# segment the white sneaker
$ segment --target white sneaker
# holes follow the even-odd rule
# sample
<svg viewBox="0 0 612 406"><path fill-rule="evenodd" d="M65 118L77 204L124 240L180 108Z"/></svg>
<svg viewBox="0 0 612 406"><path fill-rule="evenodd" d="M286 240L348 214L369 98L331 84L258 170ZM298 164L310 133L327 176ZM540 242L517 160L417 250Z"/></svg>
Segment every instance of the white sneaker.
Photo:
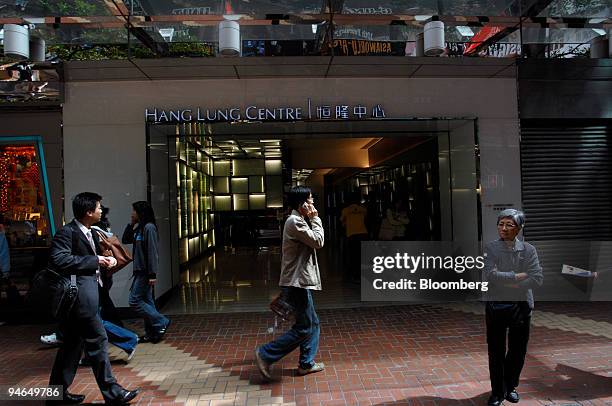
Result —
<svg viewBox="0 0 612 406"><path fill-rule="evenodd" d="M39 338L42 344L51 345L57 345L62 344L62 340L58 339L56 332L48 335L43 335Z"/></svg>
<svg viewBox="0 0 612 406"><path fill-rule="evenodd" d="M297 372L298 370L298 375L302 376L313 373L319 372L324 370L325 368L324 363L320 362L322 363L314 363L312 367L308 369L304 369L300 367L298 367Z"/></svg>
<svg viewBox="0 0 612 406"><path fill-rule="evenodd" d="M136 348L135 346L128 354L127 361L128 362L132 360L135 354Z"/></svg>

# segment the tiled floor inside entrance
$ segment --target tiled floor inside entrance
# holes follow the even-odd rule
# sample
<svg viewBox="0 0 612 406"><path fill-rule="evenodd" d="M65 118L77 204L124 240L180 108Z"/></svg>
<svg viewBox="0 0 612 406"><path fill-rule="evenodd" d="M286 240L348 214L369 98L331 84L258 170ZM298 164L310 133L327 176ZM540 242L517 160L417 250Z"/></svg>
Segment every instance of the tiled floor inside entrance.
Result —
<svg viewBox="0 0 612 406"><path fill-rule="evenodd" d="M280 247L268 247L258 250L243 248L232 250L219 250L213 254L190 263L181 273L181 284L171 295L164 308L167 313L176 314L233 313L267 311L269 303L279 292L278 283L280 272ZM333 248L326 247L318 252L318 258L324 290L317 293L317 309L351 308L395 303L361 302L361 285L345 281L346 277L342 272L341 253L336 253Z"/></svg>
<svg viewBox="0 0 612 406"><path fill-rule="evenodd" d="M223 405L286 404L309 405L397 404L431 406L440 405L485 405L489 389L486 348L482 308L477 305L413 305L319 310L322 328L319 358L327 367L324 372L303 377L296 376L297 353L292 354L273 367L274 382L263 382L253 363L253 349L274 336L267 331L274 321L269 312L218 314L174 315L172 328L163 344L140 344L135 357L128 365L121 360L125 357L111 347L114 371L120 383L128 387L141 387L143 392L136 402L140 405L168 404ZM612 405L612 303L586 303L578 304L538 303L534 316L530 345L519 391L522 396L521 405ZM18 326L0 326L0 384L28 386L45 384L56 352L39 344L38 336L53 326L28 325ZM72 392L87 394L86 402L98 403L102 400L89 368L80 368Z"/></svg>

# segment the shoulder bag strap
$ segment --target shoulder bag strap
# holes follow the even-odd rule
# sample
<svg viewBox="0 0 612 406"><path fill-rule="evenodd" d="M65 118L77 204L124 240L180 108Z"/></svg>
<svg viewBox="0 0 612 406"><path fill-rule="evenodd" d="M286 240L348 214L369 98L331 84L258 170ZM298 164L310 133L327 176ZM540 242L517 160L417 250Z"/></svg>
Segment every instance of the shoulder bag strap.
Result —
<svg viewBox="0 0 612 406"><path fill-rule="evenodd" d="M78 247L78 237L77 232L81 232L77 225L77 230L75 230L71 225L72 237L72 252L73 254L76 250L77 245ZM76 289L77 287L76 278L76 274L71 274L70 277L70 285L72 289Z"/></svg>

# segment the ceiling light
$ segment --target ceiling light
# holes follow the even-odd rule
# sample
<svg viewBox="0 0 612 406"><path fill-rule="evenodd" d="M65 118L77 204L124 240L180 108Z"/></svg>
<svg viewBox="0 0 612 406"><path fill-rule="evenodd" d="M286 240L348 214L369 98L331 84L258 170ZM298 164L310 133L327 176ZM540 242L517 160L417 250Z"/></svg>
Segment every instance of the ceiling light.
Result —
<svg viewBox="0 0 612 406"><path fill-rule="evenodd" d="M606 35L606 31L602 29L595 29L594 27L593 31L595 32L599 35Z"/></svg>
<svg viewBox="0 0 612 406"><path fill-rule="evenodd" d="M457 26L456 28L459 33L463 36L467 36L469 37L474 36L474 33L470 27L466 26Z"/></svg>
<svg viewBox="0 0 612 406"><path fill-rule="evenodd" d="M30 55L29 50L29 26L13 24L4 24L4 55L18 59L28 59Z"/></svg>
<svg viewBox="0 0 612 406"><path fill-rule="evenodd" d="M34 62L44 62L46 58L46 43L44 39L38 38L30 38L29 44L30 46L30 60Z"/></svg>
<svg viewBox="0 0 612 406"><path fill-rule="evenodd" d="M415 18L416 21L424 21L428 20L433 17L430 15L416 15Z"/></svg>
<svg viewBox="0 0 612 406"><path fill-rule="evenodd" d="M426 23L424 27L424 52L426 56L440 56L445 50L445 46L444 23L441 21L431 21Z"/></svg>
<svg viewBox="0 0 612 406"><path fill-rule="evenodd" d="M229 20L224 20L219 23L219 53L224 56L240 56L240 26L237 21Z"/></svg>

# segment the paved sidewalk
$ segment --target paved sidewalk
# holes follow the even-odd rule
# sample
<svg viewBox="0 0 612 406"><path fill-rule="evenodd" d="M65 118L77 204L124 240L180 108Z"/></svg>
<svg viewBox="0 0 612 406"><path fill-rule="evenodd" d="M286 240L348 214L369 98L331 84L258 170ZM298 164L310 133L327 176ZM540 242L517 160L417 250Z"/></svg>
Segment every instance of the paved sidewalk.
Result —
<svg viewBox="0 0 612 406"><path fill-rule="evenodd" d="M269 313L216 314L175 316L166 340L159 344L140 344L133 362L125 365L122 353L111 346L114 371L121 384L130 387L140 387L144 390L137 403L141 405L173 404L216 405L296 404L303 405L399 404L425 406L446 405L485 405L489 387L482 307L447 304L328 310L319 311L322 331L319 361L325 362L327 369L323 372L304 377L296 376L297 351L273 367L274 383L263 382L253 363L253 349L274 337L267 332L273 321ZM521 405L612 405L612 303L557 304L549 303L538 306L534 316L530 345L519 391L522 396ZM56 352L38 343L39 334L50 331L51 326L1 326L0 331L0 384L28 386L45 384ZM87 402L103 402L90 370L81 367L71 391L87 395Z"/></svg>

